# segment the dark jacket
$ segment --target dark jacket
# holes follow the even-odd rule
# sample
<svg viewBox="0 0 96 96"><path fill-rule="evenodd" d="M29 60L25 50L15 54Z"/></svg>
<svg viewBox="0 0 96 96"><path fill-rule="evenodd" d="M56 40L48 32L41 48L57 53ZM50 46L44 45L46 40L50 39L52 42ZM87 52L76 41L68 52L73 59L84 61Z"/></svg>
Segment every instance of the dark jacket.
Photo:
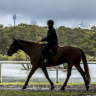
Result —
<svg viewBox="0 0 96 96"><path fill-rule="evenodd" d="M49 29L47 33L47 36L40 41L46 41L50 43L58 43L57 35L55 30L54 27L49 27Z"/></svg>

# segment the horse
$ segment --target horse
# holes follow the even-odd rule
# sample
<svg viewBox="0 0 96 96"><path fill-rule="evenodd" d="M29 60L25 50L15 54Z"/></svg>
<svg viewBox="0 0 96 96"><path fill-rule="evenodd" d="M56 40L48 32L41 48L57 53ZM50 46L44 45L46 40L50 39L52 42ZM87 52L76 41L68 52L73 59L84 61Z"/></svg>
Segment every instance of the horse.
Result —
<svg viewBox="0 0 96 96"><path fill-rule="evenodd" d="M71 71L73 66L77 67L76 68L80 73L83 78L87 91L89 89L90 81L90 77L89 68L88 66L86 57L84 53L80 48L69 46L60 47L57 49L57 53L56 56L51 56L52 62L47 64L46 64L42 61L44 61L44 56L42 54L43 44L36 43L34 42L28 41L17 39L13 39L13 41L8 50L7 54L8 56L12 56L15 53L19 51L17 50L21 50L23 51L30 57L30 61L32 65L32 67L30 71L26 81L23 87L22 88L22 89L26 89L26 88L31 77L38 68L41 68L43 72L44 73L46 78L49 82L51 86L51 90L55 88L54 85L54 84L49 77L47 70L47 67L56 66L64 63L68 63L67 74L66 80L65 81L60 90L65 90L65 88L69 79L71 75ZM84 71L81 67L80 64L81 59L82 59L84 67Z"/></svg>

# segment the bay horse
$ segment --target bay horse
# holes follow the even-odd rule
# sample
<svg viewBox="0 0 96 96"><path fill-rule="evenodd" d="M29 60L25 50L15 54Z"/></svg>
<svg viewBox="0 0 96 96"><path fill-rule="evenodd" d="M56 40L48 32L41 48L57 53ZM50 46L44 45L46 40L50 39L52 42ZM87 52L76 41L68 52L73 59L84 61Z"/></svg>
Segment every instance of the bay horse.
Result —
<svg viewBox="0 0 96 96"><path fill-rule="evenodd" d="M11 56L19 50L23 50L30 58L30 61L32 65L32 69L31 69L26 81L22 89L25 89L28 84L29 81L31 77L38 68L41 68L43 72L45 75L45 76L49 82L51 86L51 90L54 89L54 84L50 79L46 68L48 67L55 66L59 65L63 63L68 63L67 73L67 77L62 87L61 86L61 90L65 90L65 88L69 79L69 78L71 74L72 67L75 66L76 68L80 73L84 80L87 91L89 89L90 79L89 69L88 66L85 54L84 53L80 48L69 46L59 47L57 50L57 54L56 56L52 56L51 59L52 59L52 63L48 64L46 64L42 61L44 61L44 58L42 54L43 44L41 44L29 41L22 40L18 39L14 39L9 49L8 50L7 55ZM80 63L81 59L82 59L84 67L84 72L80 65Z"/></svg>

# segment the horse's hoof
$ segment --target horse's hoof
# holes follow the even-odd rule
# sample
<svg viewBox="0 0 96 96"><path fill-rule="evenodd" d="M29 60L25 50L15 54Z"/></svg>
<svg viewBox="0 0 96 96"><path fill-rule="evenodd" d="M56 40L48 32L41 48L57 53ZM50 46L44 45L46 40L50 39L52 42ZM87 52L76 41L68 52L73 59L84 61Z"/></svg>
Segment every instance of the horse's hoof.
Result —
<svg viewBox="0 0 96 96"><path fill-rule="evenodd" d="M89 90L89 86L90 88L89 84L87 87L86 85L86 89Z"/></svg>
<svg viewBox="0 0 96 96"><path fill-rule="evenodd" d="M61 87L60 90L63 91L66 89L63 87Z"/></svg>
<svg viewBox="0 0 96 96"><path fill-rule="evenodd" d="M23 86L22 89L26 89L26 86Z"/></svg>
<svg viewBox="0 0 96 96"><path fill-rule="evenodd" d="M53 86L51 86L51 90L52 90L56 87Z"/></svg>

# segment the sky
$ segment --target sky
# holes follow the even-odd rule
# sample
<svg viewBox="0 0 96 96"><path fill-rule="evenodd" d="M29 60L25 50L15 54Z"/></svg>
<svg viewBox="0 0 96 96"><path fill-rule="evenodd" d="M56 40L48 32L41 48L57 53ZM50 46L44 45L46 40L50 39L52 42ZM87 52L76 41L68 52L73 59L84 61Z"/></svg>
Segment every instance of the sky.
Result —
<svg viewBox="0 0 96 96"><path fill-rule="evenodd" d="M0 24L2 24L6 26L13 25L13 14L15 14L17 15L16 24L25 23L31 24L31 21L36 21L38 25L42 26L46 26L46 24L47 20L51 19L55 21L55 26L62 26L75 27L82 22L85 24L89 24L96 25L96 0L0 0Z"/></svg>

